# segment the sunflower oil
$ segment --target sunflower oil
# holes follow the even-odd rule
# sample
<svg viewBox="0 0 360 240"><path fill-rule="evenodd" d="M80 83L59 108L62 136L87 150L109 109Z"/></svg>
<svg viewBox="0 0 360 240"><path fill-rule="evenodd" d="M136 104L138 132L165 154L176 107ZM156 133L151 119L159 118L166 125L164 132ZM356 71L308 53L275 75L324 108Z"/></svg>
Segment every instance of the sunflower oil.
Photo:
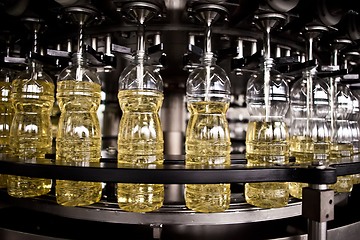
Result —
<svg viewBox="0 0 360 240"><path fill-rule="evenodd" d="M59 121L58 133L56 140L56 160L60 162L70 162L76 165L86 165L91 162L99 162L101 157L101 133L99 121L96 112L100 104L100 100L101 86L96 83L81 81L67 80L57 82L57 98L61 113ZM93 204L100 200L102 192L102 182L69 181L71 180L56 180L56 195L57 203L66 206L80 206Z"/></svg>
<svg viewBox="0 0 360 240"><path fill-rule="evenodd" d="M292 157L295 157L297 163L301 164L305 163L310 165L312 161L317 160L321 160L326 161L329 153L329 141L327 138L325 141L319 142L314 141L310 136L290 136L290 153ZM290 195L299 199L302 199L302 188L307 187L308 183L292 182L289 185Z"/></svg>
<svg viewBox="0 0 360 240"><path fill-rule="evenodd" d="M188 125L186 135L186 166L189 168L199 165L216 166L224 167L230 165L230 138L227 120L225 115L228 108L229 104L225 102L207 101L201 101L197 102L192 102L189 106L189 110L191 114ZM220 184L186 184L185 193L186 206L190 209L200 212L220 212L229 208L231 193L230 188L230 184L224 183Z"/></svg>
<svg viewBox="0 0 360 240"><path fill-rule="evenodd" d="M284 122L249 122L247 130L246 141L246 155L248 166L265 166L288 163L289 159L288 128ZM287 206L289 195L289 183L285 182L261 182L259 183L245 183L245 198L248 203L258 207L271 208L277 208Z"/></svg>
<svg viewBox="0 0 360 240"><path fill-rule="evenodd" d="M11 91L11 82L7 81L0 81L0 153L9 154L10 154L10 127L12 122L14 110L12 104L10 97ZM7 175L5 174L0 174L0 188L5 188L7 185Z"/></svg>
<svg viewBox="0 0 360 240"><path fill-rule="evenodd" d="M341 144L330 144L330 162L336 163L337 159L346 158L350 158L353 154L353 144L351 143L345 143ZM343 176L338 176L337 179L337 183L328 185L328 189L332 189L336 192L351 192L353 187L353 175L347 175Z"/></svg>
<svg viewBox="0 0 360 240"><path fill-rule="evenodd" d="M15 111L14 117L10 131L10 144L13 155L28 159L44 158L46 153L50 153L52 143L50 114L54 100L54 84L49 80L42 80L36 79L45 76L45 73L37 73L37 77L32 77L23 79L19 78L12 81L12 92L11 96L13 100L13 104ZM35 178L9 175L8 182L8 195L15 197L32 197L42 195L48 193L51 189L51 179Z"/></svg>
<svg viewBox="0 0 360 240"><path fill-rule="evenodd" d="M131 90L120 90L118 94L119 101L123 114L120 123L118 137L118 160L119 166L122 165L140 167L155 167L163 164L163 135L160 120L158 113L162 104L163 96L161 92L154 90L147 90L133 89ZM162 206L164 198L164 188L163 184L123 183L118 183L117 194L118 206L125 211L138 212L147 212L155 210Z"/></svg>

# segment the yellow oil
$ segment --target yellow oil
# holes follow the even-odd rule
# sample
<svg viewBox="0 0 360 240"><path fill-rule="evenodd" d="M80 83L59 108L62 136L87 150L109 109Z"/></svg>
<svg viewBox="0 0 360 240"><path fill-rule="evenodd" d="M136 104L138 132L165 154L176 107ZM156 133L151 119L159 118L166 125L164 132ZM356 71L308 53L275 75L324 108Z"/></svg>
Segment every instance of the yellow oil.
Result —
<svg viewBox="0 0 360 240"><path fill-rule="evenodd" d="M0 84L0 153L9 154L10 154L10 127L12 122L14 111L10 97L11 91L11 83L9 82L5 82L1 81ZM7 185L7 175L5 174L0 174L0 188L5 188Z"/></svg>
<svg viewBox="0 0 360 240"><path fill-rule="evenodd" d="M329 140L327 139L321 142L317 142L313 140L310 136L291 136L290 141L290 153L292 157L295 157L297 163L301 163L299 164L305 163L310 165L312 161L316 160L320 160L327 161L328 156L329 152ZM307 183L291 182L289 185L290 195L297 198L302 199L302 188L309 186Z"/></svg>
<svg viewBox="0 0 360 240"><path fill-rule="evenodd" d="M225 114L229 106L226 102L202 101L189 104L188 108L191 114L188 124L186 134L186 166L190 168L197 165L215 166L224 167L230 165L230 157L231 145L228 125ZM186 205L189 209L200 212L220 212L229 208L231 193L230 188L230 184L223 183L221 184L186 184L185 189L185 197Z"/></svg>
<svg viewBox="0 0 360 240"><path fill-rule="evenodd" d="M324 141L318 142L314 141L311 137L307 136L292 136L290 139L290 150L291 156L295 157L297 162L300 163L306 163L310 162L314 160L322 160L326 161L328 157L329 153L329 140L327 137Z"/></svg>
<svg viewBox="0 0 360 240"><path fill-rule="evenodd" d="M246 156L248 163L247 165L251 167L256 166L269 166L275 164L279 164L288 163L289 159L288 129L285 123L276 121L272 122L249 122L247 130L246 141ZM289 195L289 183L283 182L261 182L259 183L245 183L245 198L248 203L257 207L272 208L277 208L287 206Z"/></svg>
<svg viewBox="0 0 360 240"><path fill-rule="evenodd" d="M347 157L351 157L349 156L353 155L353 144L351 143L345 143L343 144L330 144L330 160L333 161L342 158Z"/></svg>
<svg viewBox="0 0 360 240"><path fill-rule="evenodd" d="M353 154L353 144L351 143L345 143L343 144L330 144L330 162L335 163L343 158L350 158ZM337 179L337 183L328 185L328 189L332 189L336 192L351 192L353 188L353 176L351 175L346 175L344 176L338 176Z"/></svg>
<svg viewBox="0 0 360 240"><path fill-rule="evenodd" d="M15 112L14 118L10 130L10 144L12 152L15 156L30 158L44 158L46 153L51 152L51 142L52 144L50 114L54 100L54 84L46 81L30 79L15 79L12 83L12 99ZM42 195L48 193L51 189L51 179L33 178L9 175L8 182L8 195L15 197L32 197Z"/></svg>
<svg viewBox="0 0 360 240"><path fill-rule="evenodd" d="M134 165L137 167L150 167L163 164L163 135L160 120L158 113L162 104L163 98L163 94L157 91L145 90L121 90L118 94L119 103L123 113L119 126L118 141L118 164ZM137 183L139 184L118 183L117 194L118 206L125 211L138 212L148 212L158 209L163 205L164 195L164 188L163 184L149 184Z"/></svg>
<svg viewBox="0 0 360 240"><path fill-rule="evenodd" d="M359 184L360 182L360 173L358 174L351 175L353 176L353 184L356 185L354 184ZM355 162L359 162L359 158L360 156L359 152L355 153L354 151L352 158L353 161Z"/></svg>
<svg viewBox="0 0 360 240"><path fill-rule="evenodd" d="M360 174L356 174L352 175L353 184L356 185L354 184L359 184L360 182Z"/></svg>
<svg viewBox="0 0 360 240"><path fill-rule="evenodd" d="M0 82L0 153L10 154L10 130L11 124L13 119L14 111L10 97L11 89L11 83L9 82Z"/></svg>
<svg viewBox="0 0 360 240"><path fill-rule="evenodd" d="M61 162L70 162L81 165L85 165L91 162L99 162L101 157L101 133L99 121L96 112L100 104L101 96L101 86L95 83L74 81L75 80L58 81L57 88L57 98L61 113L56 141L56 161ZM56 185L55 190L57 203L66 206L80 206L93 204L100 200L102 192L102 182L96 182L74 181L64 180L56 180Z"/></svg>

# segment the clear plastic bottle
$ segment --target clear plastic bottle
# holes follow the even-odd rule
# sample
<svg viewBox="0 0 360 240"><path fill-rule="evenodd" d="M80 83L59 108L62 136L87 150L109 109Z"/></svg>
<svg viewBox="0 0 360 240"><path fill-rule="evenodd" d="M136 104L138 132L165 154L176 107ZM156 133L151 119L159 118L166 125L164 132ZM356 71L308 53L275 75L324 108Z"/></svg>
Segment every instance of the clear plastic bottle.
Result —
<svg viewBox="0 0 360 240"><path fill-rule="evenodd" d="M296 163L302 163L311 164L312 161L327 161L329 154L329 150L330 132L327 125L326 118L329 113L329 97L327 81L316 76L316 70L315 68L309 71L304 71L303 77L293 84L290 94L290 105L292 120L292 126L290 132L290 153L292 157L295 157ZM306 183L290 182L290 195L297 198L302 199L302 188L309 185Z"/></svg>
<svg viewBox="0 0 360 240"><path fill-rule="evenodd" d="M155 167L163 164L163 134L158 113L162 105L163 97L163 82L161 77L157 68L148 64L146 57L143 51L138 51L132 62L121 74L119 80L119 91L118 95L119 103L123 113L120 123L118 137L118 163L130 166L143 167ZM147 212L155 210L162 206L164 198L164 189L163 184L123 183L118 183L117 194L118 206L125 211L140 212Z"/></svg>
<svg viewBox="0 0 360 240"><path fill-rule="evenodd" d="M330 163L338 163L342 161L350 161L353 154L352 132L350 126L349 122L349 118L352 112L352 101L350 95L350 89L344 84L340 84L340 78L336 78L335 83L336 89L335 100L334 98L335 110L334 118L332 129L332 137L330 145ZM347 175L345 176L337 176L337 183L327 186L337 192L351 192L353 187L353 175Z"/></svg>
<svg viewBox="0 0 360 240"><path fill-rule="evenodd" d="M259 73L252 76L248 81L246 98L247 106L250 116L250 121L248 125L246 137L246 157L248 162L248 166L269 166L275 164L289 163L289 137L288 128L284 121L284 117L289 107L289 90L287 82L278 72L273 69L273 59L269 58L264 61ZM285 182L261 182L257 183L245 183L245 198L248 203L258 207L273 208L282 207L287 205L289 196L289 183ZM264 84L264 75L269 73L270 78L269 85Z"/></svg>
<svg viewBox="0 0 360 240"><path fill-rule="evenodd" d="M211 53L207 53L202 60L201 66L197 68L189 75L186 86L187 102L188 108L191 115L187 126L185 147L186 153L186 166L190 168L197 165L218 166L226 166L230 165L230 154L231 148L230 135L226 115L230 101L230 81L224 70L216 65L216 60ZM231 197L230 184L225 183L219 184L186 184L185 189L185 196L186 206L190 209L200 212L218 212L226 210L229 206Z"/></svg>
<svg viewBox="0 0 360 240"><path fill-rule="evenodd" d="M52 80L42 69L42 65L31 59L28 69L15 78L12 83L11 97L15 111L14 118L10 130L10 144L13 155L29 159L44 158L46 153L51 152L51 147L52 143L50 113L54 102L54 85ZM9 195L15 197L32 197L42 195L48 193L51 189L51 179L35 178L20 176L9 175L7 190Z"/></svg>
<svg viewBox="0 0 360 240"><path fill-rule="evenodd" d="M57 91L57 99L61 112L56 140L56 161L61 162L68 162L76 165L85 166L92 162L99 162L101 157L101 133L97 110L100 104L101 98L101 82L98 75L91 69L90 69L82 55L77 53L73 58L73 64L62 71L58 76ZM102 192L102 182L96 182L75 181L63 180L56 180L56 199L58 204L69 206L79 206L93 204L100 200Z"/></svg>
<svg viewBox="0 0 360 240"><path fill-rule="evenodd" d="M353 146L353 160L357 162L359 161L360 153L360 131L359 122L358 122L360 118L360 96L358 96L354 90L351 85L350 86L350 91L351 89L350 96L351 100L352 98L352 105L353 109L349 119L349 122L352 134ZM354 174L353 177L353 184L359 184L360 182L360 174Z"/></svg>
<svg viewBox="0 0 360 240"><path fill-rule="evenodd" d="M12 122L14 111L10 97L11 91L11 79L9 70L1 69L0 72L0 153L10 154L10 127ZM7 187L7 174L0 174L0 188L4 188Z"/></svg>
<svg viewBox="0 0 360 240"><path fill-rule="evenodd" d="M360 119L360 100L351 90L351 85L350 87L350 91L349 93L352 104L352 111L350 115L349 116L349 123L351 130L352 134L353 154L354 155L356 155L360 153L360 131L359 124L358 120Z"/></svg>

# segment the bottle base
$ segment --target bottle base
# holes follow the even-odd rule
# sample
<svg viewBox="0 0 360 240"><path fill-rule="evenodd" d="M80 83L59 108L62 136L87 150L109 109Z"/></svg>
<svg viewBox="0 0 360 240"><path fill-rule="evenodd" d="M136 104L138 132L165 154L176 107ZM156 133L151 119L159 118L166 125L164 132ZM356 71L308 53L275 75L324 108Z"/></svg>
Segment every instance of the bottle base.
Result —
<svg viewBox="0 0 360 240"><path fill-rule="evenodd" d="M337 182L334 184L327 185L329 189L333 189L334 191L339 193L346 192L351 192L353 188L353 179L352 175L348 175L344 176L338 176L337 178Z"/></svg>
<svg viewBox="0 0 360 240"><path fill-rule="evenodd" d="M21 198L34 197L43 195L48 193L51 191L52 179L33 178L21 176L8 175L7 190L8 194L13 197Z"/></svg>
<svg viewBox="0 0 360 240"><path fill-rule="evenodd" d="M291 182L290 184L289 182L289 192L291 196L299 199L302 199L302 190L304 187L308 187L308 184L306 183L295 182Z"/></svg>
<svg viewBox="0 0 360 240"><path fill-rule="evenodd" d="M258 207L269 208L280 208L286 206L288 202L289 196L289 183L277 182L265 182L261 183L245 183L245 196L246 202L250 204Z"/></svg>
<svg viewBox="0 0 360 240"><path fill-rule="evenodd" d="M353 177L353 184L359 184L360 182L360 174L354 174Z"/></svg>
<svg viewBox="0 0 360 240"><path fill-rule="evenodd" d="M102 186L101 182L90 182L78 181L60 180L56 180L56 185L55 189L56 195L56 200L58 204L65 206L83 206L90 205L99 201L100 201L102 194Z"/></svg>
<svg viewBox="0 0 360 240"><path fill-rule="evenodd" d="M185 195L186 207L194 211L208 213L221 212L226 210L229 208L231 197L230 184L187 184L185 187Z"/></svg>
<svg viewBox="0 0 360 240"><path fill-rule="evenodd" d="M163 205L164 197L164 189L163 184L132 184L118 183L117 196L118 204L121 209L125 211L134 212L148 212L153 211L159 209Z"/></svg>

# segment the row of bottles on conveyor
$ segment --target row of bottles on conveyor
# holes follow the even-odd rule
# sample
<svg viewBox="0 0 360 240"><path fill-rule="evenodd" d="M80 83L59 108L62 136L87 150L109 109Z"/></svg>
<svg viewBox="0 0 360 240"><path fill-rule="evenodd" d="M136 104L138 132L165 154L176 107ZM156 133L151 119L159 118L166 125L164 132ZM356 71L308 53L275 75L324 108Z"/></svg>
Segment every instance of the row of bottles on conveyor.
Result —
<svg viewBox="0 0 360 240"><path fill-rule="evenodd" d="M349 86L342 81L340 77L334 76L326 78L322 78L318 77L317 68L313 67L308 69L303 72L303 77L293 84L290 94L290 109L292 121L290 131L290 152L291 156L295 157L297 163L302 164L311 164L312 161L321 161L325 163L338 163L345 160L350 161L354 158L358 158L359 110L359 96L351 92ZM313 60L313 42L322 32L327 31L327 28L322 26L308 26L304 34L307 40L307 61ZM327 186L337 192L350 192L354 184L358 184L358 179L351 176L338 176L337 183ZM344 48L352 42L347 39L335 39L331 45L333 48L332 65L327 67L332 71L337 71L339 68L337 61L338 53L339 48ZM308 185L304 183L296 183L290 183L290 194L295 197L302 199L302 188Z"/></svg>
<svg viewBox="0 0 360 240"><path fill-rule="evenodd" d="M57 98L61 113L58 132L56 138L56 162L70 162L81 166L86 165L90 162L99 162L101 155L101 137L99 121L96 112L100 104L101 85L98 75L88 67L83 50L83 28L85 24L86 14L80 15L84 17L77 20L80 29L77 53L73 54L72 64L59 73L57 84ZM40 61L28 57L28 64L27 69L16 77L11 84L7 80L1 90L2 98L2 111L1 115L2 137L2 152L22 158L30 159L43 159L47 153L51 153L52 143L52 126L50 116L54 101L55 86L51 77L44 72ZM60 204L69 206L86 205L99 201L101 197L102 183L56 180L55 192L57 201ZM5 176L1 176L7 179L7 190L9 195L15 197L30 197L39 196L50 192L53 180L11 175ZM41 27L41 21L30 21L27 25L34 33L33 49L30 53L33 57L38 55L38 31ZM14 112L8 110L12 105Z"/></svg>
<svg viewBox="0 0 360 240"><path fill-rule="evenodd" d="M303 77L295 83L290 91L285 77L275 69L274 61L270 56L270 31L284 16L280 14L261 14L257 18L264 33L263 60L258 71L249 79L247 89L247 104L251 119L248 125L246 144L248 166L268 166L287 163L290 155L295 156L297 163L308 163L314 160L335 161L339 157L349 157L358 150L358 145L347 142L342 142L345 128L349 134L359 134L357 119L359 115L359 99L336 80L331 83L336 85L334 94L329 92L329 82L316 77L316 68L305 69ZM186 89L188 108L191 115L186 132L186 167L191 168L201 165L224 167L230 165L230 137L226 114L230 99L230 82L224 70L216 65L216 59L211 48L211 28L218 15L206 8L197 8L205 25L205 46L200 66L192 71L187 81ZM140 11L135 14L138 25L138 46L132 62L120 75L118 96L123 115L120 122L118 141L118 164L126 166L154 166L163 164L163 137L158 112L163 102L162 79L157 68L148 64L144 39L144 25L148 18ZM80 27L77 53L73 54L73 63L59 74L57 85L57 98L61 113L56 141L56 161L61 162L69 162L75 165L83 166L100 160L101 138L99 122L96 113L100 103L100 78L87 64L83 48L83 28L87 18L75 18ZM15 156L31 158L43 158L51 146L51 134L50 113L54 99L54 85L51 79L42 69L40 63L29 59L28 69L14 80L11 85L6 77L2 95L3 106L1 118L4 141L11 146L12 152ZM162 184L118 183L117 190L117 199L120 208L127 211L146 212L158 209L162 206L164 198L164 188ZM217 212L226 210L230 203L230 184L185 184L185 205L190 209L201 212ZM301 188L306 185L297 183L265 182L263 183L246 183L245 188L245 198L248 203L261 207L282 207L286 205L290 194L301 199ZM63 180L56 180L55 191L57 203L68 206L88 205L99 201L101 197L101 183ZM7 184L9 195L16 197L30 197L45 194L51 190L51 180L8 175ZM290 134L285 121L285 115L290 106L292 116ZM353 181L352 176L339 177L338 183ZM308 60L312 59L312 45L309 45ZM14 108L14 115L9 104L10 94ZM35 40L33 52L37 53L37 45ZM332 189L343 191L335 184ZM352 117L352 129L347 117ZM334 113L330 119L326 119L330 112ZM327 109L330 102L333 109ZM332 132L327 120L331 122ZM12 114L14 118L10 127ZM347 150L340 147L348 146ZM2 149L6 153L7 147Z"/></svg>
<svg viewBox="0 0 360 240"><path fill-rule="evenodd" d="M8 82L2 90L3 101L7 99L7 102L2 110L10 110L12 105L13 110L6 112L2 112L2 120L1 124L4 135L4 139L3 152L11 154L15 156L24 157L31 159L36 158L44 158L46 153L51 150L52 144L50 114L54 101L54 84L51 78L43 71L42 66L37 60L29 59L27 69L12 80L11 87ZM7 175L7 188L9 195L19 197L29 197L36 196L48 193L51 189L52 183L51 179L33 178L23 176ZM32 48L32 54L38 54L38 28L40 23L28 24L28 26L34 33L33 38L34 40Z"/></svg>
<svg viewBox="0 0 360 240"><path fill-rule="evenodd" d="M101 85L100 78L93 69L89 67L84 50L84 26L91 20L92 12L86 9L74 8L68 9L74 23L79 25L77 52L73 54L72 63L59 73L57 81L57 91L56 98L61 111L56 138L56 162L60 164L70 164L76 166L86 166L93 162L99 162L101 157L101 134L99 120L96 113L101 101ZM123 114L120 124L118 151L118 160L119 164L140 166L162 164L163 160L163 141L161 125L158 114L163 100L162 81L158 68L147 63L147 58L145 50L144 25L148 13L140 10L139 17L138 48L133 58L133 62L121 74L119 84L119 101ZM53 81L42 69L42 65L39 61L28 58L28 68L11 82L7 72L1 85L1 152L38 162L45 158L45 153L50 153L52 143L50 113L54 102L54 93L55 89ZM125 184L119 183L117 187L117 195L120 208L127 211L144 212L151 211L161 207L164 199L164 190L162 184ZM92 204L98 202L102 195L102 183L64 180L56 180L55 187L56 203L66 206L79 206ZM52 180L10 175L1 175L1 187L6 187L9 195L15 197L30 197L39 196L50 192L52 185ZM38 53L38 31L41 23L36 21L29 24L34 32L34 41L31 53L35 57Z"/></svg>

